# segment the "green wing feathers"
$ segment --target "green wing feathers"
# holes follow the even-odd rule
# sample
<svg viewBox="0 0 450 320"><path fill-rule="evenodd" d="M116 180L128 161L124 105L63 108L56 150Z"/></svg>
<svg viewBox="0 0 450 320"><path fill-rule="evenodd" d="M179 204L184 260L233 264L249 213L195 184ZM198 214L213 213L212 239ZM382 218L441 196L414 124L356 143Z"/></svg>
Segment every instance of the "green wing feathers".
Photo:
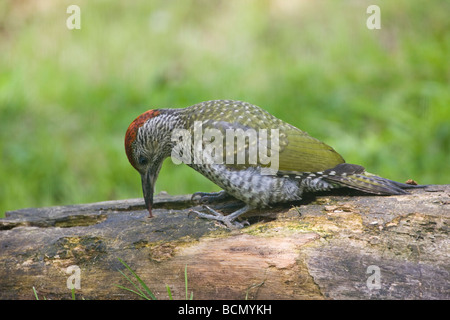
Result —
<svg viewBox="0 0 450 320"><path fill-rule="evenodd" d="M280 144L279 167L279 171L285 174L291 173L312 172L317 172L332 168L341 163L345 162L343 158L331 147L320 141L310 136L306 133L296 128L294 128L280 133ZM287 138L283 138L285 134Z"/></svg>
<svg viewBox="0 0 450 320"><path fill-rule="evenodd" d="M310 136L305 132L277 118L256 106L244 102L234 101L212 101L205 104L200 104L187 108L190 112L187 123L192 132L195 121L201 120L203 130L210 129L216 129L220 131L225 139L225 132L229 129L246 131L250 129L258 131L258 142L263 142L267 147L267 151L272 158L274 153L278 153L278 161L279 174L298 174L304 172L313 172L324 171L346 161L332 148L324 143ZM250 166L258 165L264 167L270 166L259 160L259 155L257 164L246 162L238 164L225 163L228 167L239 169ZM279 137L279 144L277 148L272 142L271 129L278 129ZM230 143L235 145L237 151L244 151L247 159L249 148L248 144L244 145L244 150L239 150L234 141L224 141L224 147L223 154L225 155L225 146ZM260 135L261 130L267 131L267 136Z"/></svg>

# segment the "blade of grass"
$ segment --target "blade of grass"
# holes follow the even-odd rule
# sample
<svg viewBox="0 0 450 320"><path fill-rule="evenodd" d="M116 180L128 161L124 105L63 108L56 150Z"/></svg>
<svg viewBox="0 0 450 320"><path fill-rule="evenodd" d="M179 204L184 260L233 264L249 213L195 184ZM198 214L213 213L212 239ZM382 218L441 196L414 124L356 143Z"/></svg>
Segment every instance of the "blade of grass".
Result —
<svg viewBox="0 0 450 320"><path fill-rule="evenodd" d="M136 279L142 286L148 294L152 300L156 300L157 299L149 288L139 276L123 261L119 258L119 260L132 274Z"/></svg>
<svg viewBox="0 0 450 320"><path fill-rule="evenodd" d="M121 288L127 289L127 290L136 294L147 300L151 300L151 298L146 296L145 294L138 285L133 282L125 273L120 270L118 270L126 280L130 283L135 287L137 291L127 288L125 288L119 285L115 285Z"/></svg>
<svg viewBox="0 0 450 320"><path fill-rule="evenodd" d="M186 300L188 300L188 287L187 272L187 263L185 266L185 288Z"/></svg>
<svg viewBox="0 0 450 320"><path fill-rule="evenodd" d="M133 293L139 296L144 299L148 300L152 300L144 294L142 294L129 288L119 285L115 284L115 286L121 289L123 289Z"/></svg>
<svg viewBox="0 0 450 320"><path fill-rule="evenodd" d="M155 300L157 299L152 292L140 277L127 265L124 261L119 258L117 259L126 267L139 283L145 290L149 296L151 298L149 299ZM129 282L133 284L133 285L141 294L145 296L145 295L139 287L130 279L124 273L119 270L119 271Z"/></svg>
<svg viewBox="0 0 450 320"><path fill-rule="evenodd" d="M264 279L261 283L255 284L252 285L248 287L246 291L245 300L248 300L248 295L250 290L257 287L262 287L260 286L264 285L265 281Z"/></svg>
<svg viewBox="0 0 450 320"><path fill-rule="evenodd" d="M170 287L167 285L166 286L167 291L169 299L169 300L173 300L173 299Z"/></svg>
<svg viewBox="0 0 450 320"><path fill-rule="evenodd" d="M188 285L187 268L187 264L185 267L185 275L184 273L185 279L185 288L186 296L186 300L193 300L193 293L192 291L189 298L188 293Z"/></svg>
<svg viewBox="0 0 450 320"><path fill-rule="evenodd" d="M38 295L34 286L32 287L35 297L36 300L40 300L39 299Z"/></svg>

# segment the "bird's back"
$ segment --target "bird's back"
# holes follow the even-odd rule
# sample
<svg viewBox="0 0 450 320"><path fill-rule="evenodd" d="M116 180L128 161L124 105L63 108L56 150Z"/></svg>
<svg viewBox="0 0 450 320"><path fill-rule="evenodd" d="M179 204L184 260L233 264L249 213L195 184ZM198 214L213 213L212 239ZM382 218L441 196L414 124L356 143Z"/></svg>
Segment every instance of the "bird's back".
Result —
<svg viewBox="0 0 450 320"><path fill-rule="evenodd" d="M322 142L310 136L305 132L279 119L262 109L249 103L232 100L213 100L200 103L184 109L189 116L186 120L187 127L193 132L195 124L201 124L202 133L211 129L218 130L222 133L223 159L226 165L235 168L241 168L251 166L270 166L262 160L259 152L263 147L267 147L268 154L266 156L273 157L278 156L277 174L312 172L322 171L333 167L345 161L334 149ZM227 148L231 144L235 153L243 152L246 156L244 163L226 162ZM257 151L257 163L249 161L249 157L255 146L251 143L256 143ZM228 130L235 133L236 139L227 139L226 130ZM243 135L247 135L247 143L238 145L239 139ZM256 141L250 141L252 137L252 132L256 133ZM275 142L274 133L278 136Z"/></svg>

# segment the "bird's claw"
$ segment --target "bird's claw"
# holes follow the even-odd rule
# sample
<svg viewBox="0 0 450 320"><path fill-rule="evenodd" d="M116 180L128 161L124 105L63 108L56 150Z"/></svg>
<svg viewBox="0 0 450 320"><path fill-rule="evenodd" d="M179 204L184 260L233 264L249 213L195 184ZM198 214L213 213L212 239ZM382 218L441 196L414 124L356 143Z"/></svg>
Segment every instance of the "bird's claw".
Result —
<svg viewBox="0 0 450 320"><path fill-rule="evenodd" d="M210 214L205 213L194 210L190 210L189 214L192 213L196 213L199 217L207 219L211 219L219 221L226 225L228 228L233 229L240 229L244 227L246 225L250 225L248 221L239 222L233 220L236 219L229 216L226 216L215 210L205 205L202 207L210 212Z"/></svg>

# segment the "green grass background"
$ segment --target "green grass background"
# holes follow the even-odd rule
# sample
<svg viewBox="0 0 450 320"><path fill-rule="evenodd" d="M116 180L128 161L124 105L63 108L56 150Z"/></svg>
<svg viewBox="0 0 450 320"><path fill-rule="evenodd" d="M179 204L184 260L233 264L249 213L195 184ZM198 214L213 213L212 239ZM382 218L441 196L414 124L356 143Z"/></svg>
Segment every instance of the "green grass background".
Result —
<svg viewBox="0 0 450 320"><path fill-rule="evenodd" d="M412 178L423 184L450 183L450 1L374 0L367 1L249 0L158 1L2 0L0 6L0 214L13 209L141 197L140 178L127 161L123 145L124 134L130 122L142 112L155 107L184 107L209 99L239 99L258 105L334 147L348 162L364 165L368 171L400 181ZM174 166L168 158L156 184L156 192L164 190L172 194L219 190L216 186L186 166ZM81 30L70 30L66 27L67 7L76 3L81 9ZM367 7L376 3L381 9L381 30L370 30L366 27Z"/></svg>

